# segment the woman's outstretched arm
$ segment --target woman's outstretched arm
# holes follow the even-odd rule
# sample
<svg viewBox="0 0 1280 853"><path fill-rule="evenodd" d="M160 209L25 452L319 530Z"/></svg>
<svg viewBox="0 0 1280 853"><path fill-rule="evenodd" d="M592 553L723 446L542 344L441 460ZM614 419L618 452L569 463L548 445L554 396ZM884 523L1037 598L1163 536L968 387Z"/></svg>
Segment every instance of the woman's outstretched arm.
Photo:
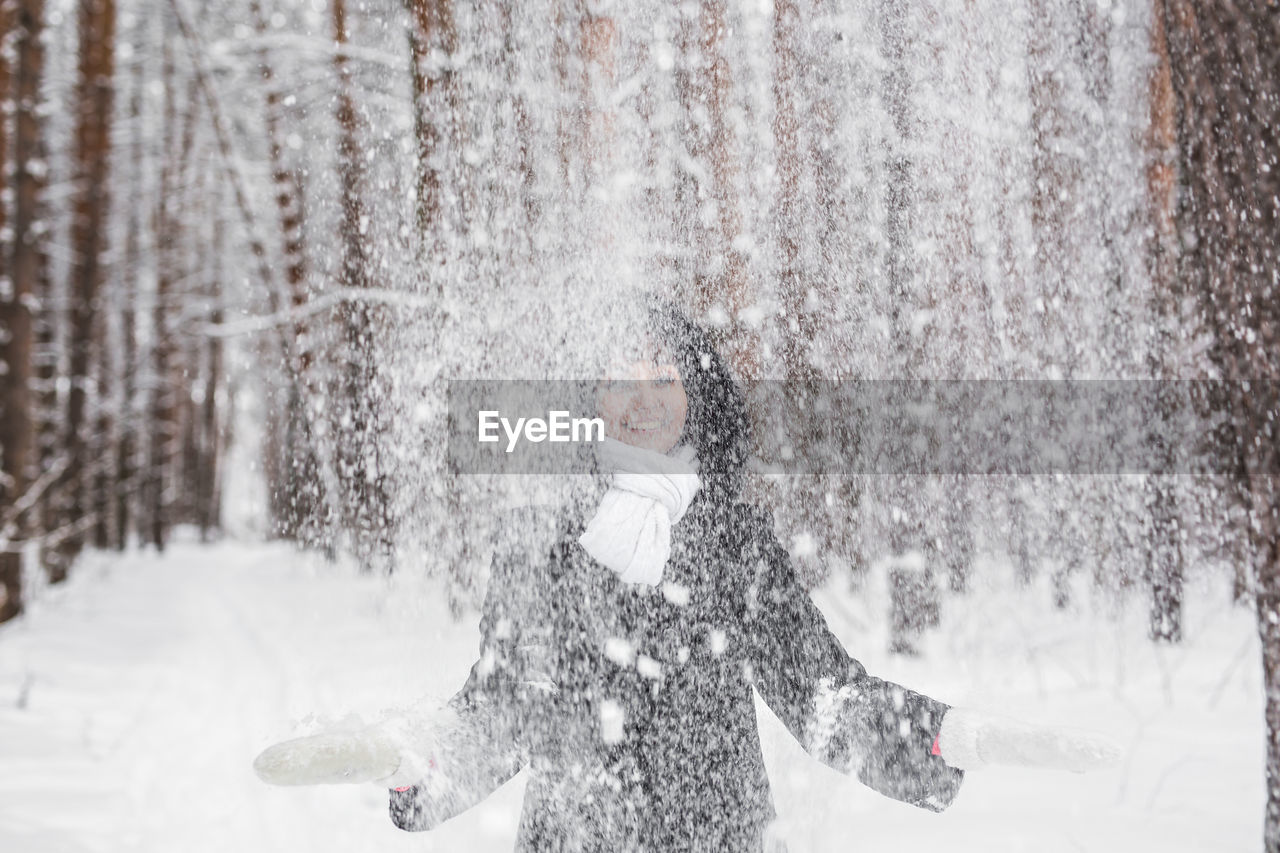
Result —
<svg viewBox="0 0 1280 853"><path fill-rule="evenodd" d="M504 783L514 777L525 764L525 758L510 726L502 718L504 709L486 700L476 698L473 692L472 679L449 703L449 715L430 715L423 723L438 726L430 740L434 748L421 749L414 757L410 770L403 768L391 782L402 783L391 788L389 808L391 819L398 828L408 831L430 830L482 801Z"/></svg>
<svg viewBox="0 0 1280 853"><path fill-rule="evenodd" d="M555 691L548 674L539 668L538 639L526 630L531 614L529 574L547 543L540 534L552 523L540 509L513 510L503 521L502 532L491 566L481 622L480 655L465 684L450 701L437 755L420 754L411 771L390 792L390 814L397 827L410 831L428 830L480 802L522 769L529 759L522 731L531 708Z"/></svg>
<svg viewBox="0 0 1280 853"><path fill-rule="evenodd" d="M755 575L747 600L748 631L755 685L764 700L811 755L833 768L854 774L862 783L891 798L934 811L941 811L952 803L963 781L964 771L948 765L938 752L938 734L949 705L899 685L872 676L845 650L795 576L788 554L773 534L772 517L766 510L752 509L748 522L753 532L746 539L745 566L754 567Z"/></svg>
<svg viewBox="0 0 1280 853"><path fill-rule="evenodd" d="M373 782L391 788L391 815L396 825L405 830L427 830L479 802L518 772L524 763L513 700L522 688L515 681L513 644L501 627L501 580L494 590L482 624L482 654L465 686L446 704L426 700L370 725L353 727L345 722L324 732L273 744L255 758L253 768L264 782L279 785L344 784Z"/></svg>

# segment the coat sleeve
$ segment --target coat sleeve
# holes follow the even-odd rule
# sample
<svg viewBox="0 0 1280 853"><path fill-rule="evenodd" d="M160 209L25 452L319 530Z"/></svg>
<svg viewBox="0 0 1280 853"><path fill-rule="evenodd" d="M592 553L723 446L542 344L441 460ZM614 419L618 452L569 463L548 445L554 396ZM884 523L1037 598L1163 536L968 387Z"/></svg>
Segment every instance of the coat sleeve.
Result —
<svg viewBox="0 0 1280 853"><path fill-rule="evenodd" d="M390 791L390 815L395 826L408 831L427 831L477 804L518 773L529 759L521 731L529 706L553 688L547 673L537 666L541 659L538 638L526 630L530 608L529 568L541 546L538 542L517 543L520 531L545 530L548 520L529 507L504 517L504 533L494 554L482 613L480 655L463 687L449 701L449 724L441 734L439 755L429 757L423 780L416 784Z"/></svg>
<svg viewBox="0 0 1280 853"><path fill-rule="evenodd" d="M940 812L952 803L963 780L963 771L946 764L933 750L942 720L950 706L902 686L875 677L847 653L796 578L787 553L773 534L771 513L754 507L750 512L752 533L746 537L748 566L754 565L755 577L747 596L748 636L755 685L764 700L811 755L837 770L854 774L862 783L892 799Z"/></svg>

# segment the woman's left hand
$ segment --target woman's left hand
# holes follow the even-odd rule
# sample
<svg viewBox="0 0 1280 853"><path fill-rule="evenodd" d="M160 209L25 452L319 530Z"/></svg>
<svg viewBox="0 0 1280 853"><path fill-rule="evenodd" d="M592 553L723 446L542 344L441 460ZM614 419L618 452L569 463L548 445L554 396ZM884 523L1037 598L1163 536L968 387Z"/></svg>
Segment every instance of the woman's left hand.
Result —
<svg viewBox="0 0 1280 853"><path fill-rule="evenodd" d="M939 754L948 765L966 770L992 764L1059 769L1080 773L1113 766L1121 760L1125 751L1118 743L1103 734L1075 728L1042 726L1003 716L988 714L970 709L952 707L945 713L938 739Z"/></svg>

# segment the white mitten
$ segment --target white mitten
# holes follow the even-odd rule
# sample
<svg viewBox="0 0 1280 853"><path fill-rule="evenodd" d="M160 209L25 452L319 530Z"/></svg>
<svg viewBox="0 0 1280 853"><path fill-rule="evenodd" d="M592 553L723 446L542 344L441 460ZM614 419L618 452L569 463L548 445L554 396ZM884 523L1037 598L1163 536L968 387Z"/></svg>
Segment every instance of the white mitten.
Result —
<svg viewBox="0 0 1280 853"><path fill-rule="evenodd" d="M1072 728L1039 726L1003 716L988 714L970 709L952 707L945 713L939 734L938 747L942 759L951 766L967 770L990 764L1000 764L1070 770L1079 773L1115 765L1123 757L1123 749L1111 739L1098 733Z"/></svg>
<svg viewBox="0 0 1280 853"><path fill-rule="evenodd" d="M373 782L393 774L400 766L400 756L394 744L374 727L352 732L329 732L288 740L271 746L258 755L253 765L258 776L267 783L278 785L303 785Z"/></svg>
<svg viewBox="0 0 1280 853"><path fill-rule="evenodd" d="M385 787L403 787L421 782L434 766L433 754L438 747L436 734L438 723L449 714L443 709L419 710L394 715L379 723L362 728L336 729L275 744L258 755L253 764L256 773L264 782L277 785L305 785L373 782Z"/></svg>

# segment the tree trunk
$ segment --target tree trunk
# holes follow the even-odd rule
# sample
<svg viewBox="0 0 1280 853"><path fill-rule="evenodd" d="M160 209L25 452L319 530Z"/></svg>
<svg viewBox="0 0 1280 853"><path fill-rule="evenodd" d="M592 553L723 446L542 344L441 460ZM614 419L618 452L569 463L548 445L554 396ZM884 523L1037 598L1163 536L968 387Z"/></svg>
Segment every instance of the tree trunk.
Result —
<svg viewBox="0 0 1280 853"><path fill-rule="evenodd" d="M207 344L205 381L201 406L201 453L199 461L199 478L196 499L198 525L202 541L209 542L221 524L220 505L220 489L223 434L220 423L218 399L222 383L222 342L216 335ZM222 311L215 308L210 321L216 324L222 322Z"/></svg>
<svg viewBox="0 0 1280 853"><path fill-rule="evenodd" d="M1167 39L1162 18L1153 15L1151 41L1155 63L1148 83L1149 101L1146 184L1151 237L1147 241L1147 262L1152 280L1153 302L1150 312L1155 322L1155 341L1148 363L1153 375L1164 382L1158 394L1161 409L1156 420L1169 418L1179 406L1176 385L1170 381L1179 378L1173 351L1181 325L1179 316L1184 289L1176 274L1177 135L1174 96ZM1153 476L1146 479L1150 522L1145 545L1150 602L1149 637L1158 642L1181 642L1183 558L1176 479L1166 476ZM1155 452L1166 463L1170 461L1172 448L1158 435Z"/></svg>
<svg viewBox="0 0 1280 853"><path fill-rule="evenodd" d="M23 538L41 533L38 512L33 509L27 491L40 473L35 444L34 395L31 388L34 360L34 306L37 302L46 238L40 219L45 183L42 169L35 167L43 154L42 128L39 116L41 79L43 75L43 0L21 0L16 6L6 3L0 14L0 41L5 41L16 24L17 68L11 84L7 57L0 57L0 94L7 96L12 83L15 99L12 179L13 183L12 257L8 293L0 302L0 412L0 539ZM0 545L0 623L21 611L21 555L6 542ZM7 140L4 119L0 117L0 175L3 171ZM6 209L0 203L0 230L4 230ZM18 514L16 501L25 497L26 510Z"/></svg>
<svg viewBox="0 0 1280 853"><path fill-rule="evenodd" d="M759 330L748 312L757 302L749 281L746 255L737 242L742 230L740 203L737 194L740 143L729 120L733 87L724 45L727 29L725 0L709 0L700 5L698 14L682 34L682 66L676 81L685 119L684 133L689 142L689 154L701 164L700 175L690 178L693 195L691 233L686 237L692 241L697 266L693 271L694 290L685 297L700 317L720 326L721 348L738 378L752 380L760 375Z"/></svg>
<svg viewBox="0 0 1280 853"><path fill-rule="evenodd" d="M143 204L134 204L129 207L124 253L124 274L121 279L120 310L121 337L119 430L114 463L117 487L113 517L115 524L114 542L117 549L124 549L130 541L129 531L138 522L138 461L136 457L139 437L138 375L141 367L138 356L137 317L138 284L142 279ZM145 173L143 98L146 64L136 60L132 74L129 107L130 128L129 147L129 179L133 186L143 186ZM141 41L140 35L135 31L134 41Z"/></svg>
<svg viewBox="0 0 1280 853"><path fill-rule="evenodd" d="M31 357L31 320L30 303L20 281L13 280L0 291L0 623L12 618L22 611L21 556L9 540L16 537L16 504L25 491L27 462L31 437L28 383ZM11 72L7 50L0 53L0 108L0 158L0 177L4 176L7 164L9 99ZM0 44L8 43L17 18L10 4L0 4ZM8 227L6 203L0 198L0 233ZM0 241L0 250L7 250L9 246Z"/></svg>
<svg viewBox="0 0 1280 853"><path fill-rule="evenodd" d="M163 56L165 86L162 123L163 133L162 159L154 224L157 258L156 290L151 312L152 334L151 354L152 382L147 415L149 444L146 460L144 500L147 516L146 540L159 551L164 550L172 522L167 488L173 442L178 438L176 389L171 382L174 357L174 339L169 318L169 304L174 293L174 284L182 272L177 267L178 247L181 236L180 218L177 214L178 188L181 171L182 143L178 126L177 89L179 84L171 42L166 41Z"/></svg>
<svg viewBox="0 0 1280 853"><path fill-rule="evenodd" d="M58 549L64 559L52 581L62 580L68 564L84 545L83 525L88 512L89 456L88 438L90 365L96 342L98 303L104 277L102 261L109 210L108 179L111 146L110 133L114 87L114 61L116 8L114 0L80 0L78 24L80 40L76 103L74 158L77 187L74 200L71 239L74 256L71 272L70 353L69 365L70 383L65 424L68 464L64 480L66 514L58 522L71 526Z"/></svg>
<svg viewBox="0 0 1280 853"><path fill-rule="evenodd" d="M112 448L115 429L109 400L119 367L114 362L112 355L112 339L107 310L98 311L96 339L98 343L95 355L95 404L97 408L94 416L92 433L88 440L92 464L88 473L89 505L93 520L91 531L93 546L100 549L111 547L115 526L111 518L115 506L110 497L117 484L113 482L115 468L107 463ZM110 301L104 299L104 308L110 306Z"/></svg>
<svg viewBox="0 0 1280 853"><path fill-rule="evenodd" d="M1088 235L1085 163L1071 145L1079 118L1070 107L1079 94L1076 78L1079 72L1079 58L1073 54L1076 45L1063 44L1062 33L1082 30L1083 4L1060 0L1037 0L1032 4L1029 59L1033 149L1032 168L1036 191L1032 194L1031 217L1035 237L1034 294L1027 295L1042 301L1036 338L1042 360L1064 377L1077 375L1079 355L1068 318L1075 313L1069 302L1075 298L1073 275L1079 268L1077 242L1062 235Z"/></svg>
<svg viewBox="0 0 1280 853"><path fill-rule="evenodd" d="M800 43L799 9L795 0L776 0L773 10L774 90L775 115L772 127L777 160L776 212L774 222L779 259L778 289L784 312L783 358L788 379L800 382L818 377L808 358L808 345L814 334L814 315L805 302L810 286L801 267L800 242L803 224L800 219L800 184L803 168L800 126L797 100L803 91L797 53Z"/></svg>
<svg viewBox="0 0 1280 853"><path fill-rule="evenodd" d="M1152 476L1146 478L1149 520L1145 550L1148 558L1147 577L1151 598L1150 602L1148 635L1154 642L1177 643L1182 641L1183 562L1174 477Z"/></svg>
<svg viewBox="0 0 1280 853"><path fill-rule="evenodd" d="M919 135L919 122L914 103L912 46L914 33L910 5L904 0L893 0L880 6L880 30L884 71L881 82L882 98L893 127L887 165L884 288L888 302L884 309L888 317L893 351L890 363L897 379L918 378L924 353L913 330L914 317L923 305L917 290L914 244L917 190L916 168L911 155L914 141ZM892 556L899 560L910 552L926 553L933 513L921 504L923 478L896 474L888 480L893 510L889 520L888 543ZM899 415L890 412L884 427L892 432L898 431ZM915 597L902 597L903 606L910 606Z"/></svg>
<svg viewBox="0 0 1280 853"><path fill-rule="evenodd" d="M346 357L342 375L342 422L337 428L340 475L343 486L343 522L361 564L369 569L374 559L389 557L390 517L378 444L379 390L381 379L376 363L378 325L374 308L355 293L343 303L341 314ZM357 292L370 286L367 244L368 217L363 203L364 167L350 66L343 49L348 41L345 0L333 0L332 11L335 43L339 46L334 62L337 81L336 118L339 133L338 160L342 205L341 239L342 243L341 279L343 286Z"/></svg>
<svg viewBox="0 0 1280 853"><path fill-rule="evenodd" d="M780 261L777 277L784 372L789 385L786 401L790 411L783 415L790 423L817 426L810 408L823 389L817 382L821 377L810 358L810 347L818 331L816 282L805 266L800 244L805 234L800 184L805 174L805 152L812 157L817 151L805 148L799 113L808 96L800 58L803 29L800 10L795 0L777 0L773 6L772 41L774 62L773 97L775 111L772 129L777 167L772 238ZM800 565L806 583L818 584L825 580L834 528L846 523L841 517L832 525L831 510L836 509L841 516L848 512L848 506L829 507L826 499L836 494L836 479L825 475L820 478L790 479L779 484L776 494L779 503L787 509L780 523L814 538L816 558L811 566ZM816 436L813 430L795 436L797 458L816 459L821 451L815 447ZM767 412L764 417L778 417L778 412Z"/></svg>
<svg viewBox="0 0 1280 853"><path fill-rule="evenodd" d="M439 219L442 212L441 171L437 163L443 145L452 134L453 123L451 117L457 94L450 63L457 47L451 0L404 0L411 15L409 34L417 164L416 199L417 236L424 248L421 255L424 260L438 264L444 261L439 252ZM439 279L433 279L434 287L440 287ZM423 271L430 276L434 269L430 268Z"/></svg>
<svg viewBox="0 0 1280 853"><path fill-rule="evenodd" d="M198 419L197 462L193 487L195 518L202 542L211 542L220 526L221 469L224 438L221 413L223 381L223 345L220 336L212 335L204 345L203 384L197 409L193 414ZM224 314L220 301L223 297L223 254L225 250L225 229L221 219L213 223L207 267L208 271L203 297L214 307L210 313L210 322L215 325L222 323ZM221 194L208 187L206 191L217 203L221 201Z"/></svg>
<svg viewBox="0 0 1280 853"><path fill-rule="evenodd" d="M1182 186L1176 216L1182 251L1178 269L1185 287L1197 295L1214 341L1209 353L1227 381L1229 413L1237 442L1227 463L1243 473L1249 498L1256 581L1256 612L1262 648L1266 730L1267 804L1264 819L1264 850L1280 851L1280 456L1275 435L1280 404L1276 377L1280 376L1280 294L1274 272L1280 264L1276 235L1280 233L1280 61L1280 19L1272 1L1158 0L1155 8L1167 38L1171 85L1177 110L1177 134Z"/></svg>
<svg viewBox="0 0 1280 853"><path fill-rule="evenodd" d="M883 84L884 101L895 130L895 140L891 147L886 191L888 212L885 227L885 239L887 243L886 275L892 339L898 349L896 366L901 378L918 376L922 349L913 342L912 321L917 302L913 278L914 263L912 245L914 226L915 169L910 156L912 140L918 136L917 124L912 95L912 67L909 52L911 37L907 17L907 5L900 0L884 5L882 12L881 30L886 68Z"/></svg>
<svg viewBox="0 0 1280 853"><path fill-rule="evenodd" d="M304 320L293 323L294 349L294 368L287 380L283 454L279 464L282 475L280 488L276 490L275 513L282 535L303 543L314 542L321 536L326 499L308 412L318 394L313 374L314 348L313 331ZM289 304L296 308L304 306L310 298L307 259L304 238L301 175L286 164L282 125L285 121L282 86L278 83L267 49L258 52L258 69L266 90L264 123L279 227ZM260 2L253 0L249 7L256 31L264 41L268 33L267 19Z"/></svg>

